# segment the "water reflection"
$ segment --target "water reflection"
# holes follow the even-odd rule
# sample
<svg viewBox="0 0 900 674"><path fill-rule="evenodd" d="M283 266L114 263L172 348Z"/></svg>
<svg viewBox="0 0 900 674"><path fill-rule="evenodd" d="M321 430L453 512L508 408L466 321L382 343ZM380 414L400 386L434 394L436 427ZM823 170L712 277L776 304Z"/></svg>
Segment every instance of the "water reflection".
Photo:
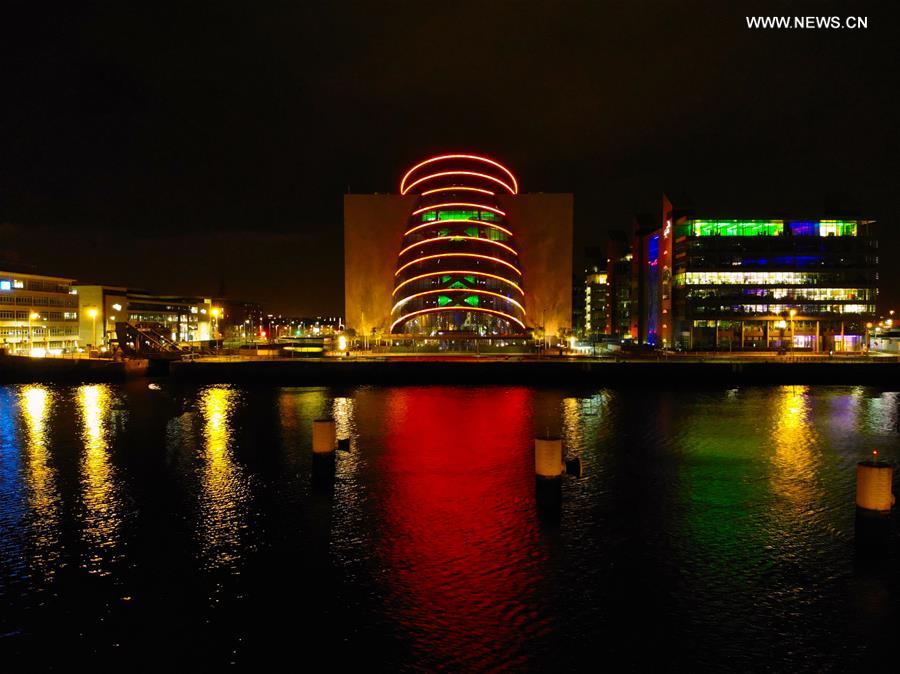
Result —
<svg viewBox="0 0 900 674"><path fill-rule="evenodd" d="M26 446L25 479L29 512L27 517L31 548L30 563L32 574L39 579L49 580L54 576L60 555L60 511L61 507L55 470L51 467L47 426L54 398L45 386L29 385L22 388L20 394L20 407L24 419Z"/></svg>
<svg viewBox="0 0 900 674"><path fill-rule="evenodd" d="M78 400L81 417L82 437L85 449L81 463L82 503L84 509L82 537L86 545L84 566L89 572L101 575L109 574L111 565L120 555L118 549L120 541L123 512L121 486L109 456L112 397L109 385L91 385L78 388Z"/></svg>
<svg viewBox="0 0 900 674"><path fill-rule="evenodd" d="M350 452L340 451L337 457L331 547L336 560L345 569L349 570L356 566L355 562L360 546L364 544L360 524L365 514L366 502L366 494L359 476L365 464L358 438L359 433L356 418L356 401L349 397L336 397L332 403L332 415L335 421L336 433L337 438L350 438Z"/></svg>
<svg viewBox="0 0 900 674"><path fill-rule="evenodd" d="M821 456L818 448L816 435L811 424L811 400L808 386L784 386L779 388L774 403L771 434L774 451L772 458L773 469L771 475L774 493L790 502L794 508L798 508L803 512L809 509L821 507L822 491L817 482Z"/></svg>
<svg viewBox="0 0 900 674"><path fill-rule="evenodd" d="M866 413L860 425L864 427L874 428L888 434L900 432L900 419L898 419L898 408L900 408L900 392L884 392L867 400Z"/></svg>
<svg viewBox="0 0 900 674"><path fill-rule="evenodd" d="M327 415L328 402L324 389L295 388L295 387L281 389L278 396L278 423L281 442L285 450L285 459L289 464L291 471L298 473L303 469L311 447L311 429L313 420Z"/></svg>
<svg viewBox="0 0 900 674"><path fill-rule="evenodd" d="M246 548L242 543L242 535L247 527L247 508L250 497L248 480L242 468L235 460L232 449L232 418L239 394L232 388L225 386L214 386L201 391L199 405L203 420L203 443L201 477L201 511L198 527L203 555L209 567L236 570Z"/></svg>
<svg viewBox="0 0 900 674"><path fill-rule="evenodd" d="M5 580L23 577L27 568L22 549L23 535L23 519L27 508L26 497L21 471L21 451L17 429L17 396L12 388L3 386L0 390L0 587Z"/></svg>
<svg viewBox="0 0 900 674"><path fill-rule="evenodd" d="M422 667L466 668L489 662L505 662L514 669L523 667L523 643L548 629L535 606L533 592L539 576L536 567L543 557L534 515L534 487L532 450L531 391L521 388L501 390L457 390L450 388L386 390L382 418L385 453L379 468L389 486L385 487L383 506L387 539L384 545L394 606Z"/></svg>

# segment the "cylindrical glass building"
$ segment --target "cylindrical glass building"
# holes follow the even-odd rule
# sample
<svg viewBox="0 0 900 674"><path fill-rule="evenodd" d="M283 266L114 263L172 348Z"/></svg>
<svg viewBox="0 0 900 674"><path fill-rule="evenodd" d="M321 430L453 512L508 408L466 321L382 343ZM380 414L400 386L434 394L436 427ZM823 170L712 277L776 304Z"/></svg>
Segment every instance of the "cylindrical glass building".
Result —
<svg viewBox="0 0 900 674"><path fill-rule="evenodd" d="M448 154L427 159L411 168L401 180L400 193L419 195L401 245L395 277L391 333L433 336L449 332L459 332L482 336L522 335L525 331L524 288L513 232L496 198L497 193L514 194L518 192L517 180L508 169L491 159L467 154Z"/></svg>

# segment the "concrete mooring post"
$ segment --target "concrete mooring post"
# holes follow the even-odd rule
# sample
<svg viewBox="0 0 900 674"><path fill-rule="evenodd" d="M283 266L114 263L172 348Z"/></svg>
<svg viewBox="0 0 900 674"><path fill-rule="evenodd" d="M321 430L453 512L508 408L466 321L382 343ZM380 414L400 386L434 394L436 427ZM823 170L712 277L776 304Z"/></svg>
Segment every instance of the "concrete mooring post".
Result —
<svg viewBox="0 0 900 674"><path fill-rule="evenodd" d="M334 419L316 419L313 423L313 481L320 481L334 478L335 464L336 432Z"/></svg>
<svg viewBox="0 0 900 674"><path fill-rule="evenodd" d="M893 466L886 462L879 460L877 450L873 450L872 459L858 462L856 469L856 542L863 545L887 543L890 533L890 513L895 501L892 491Z"/></svg>
<svg viewBox="0 0 900 674"><path fill-rule="evenodd" d="M559 437L549 437L545 438L534 438L536 494L539 506L557 508L561 507L561 496L562 476L564 469L562 442Z"/></svg>
<svg viewBox="0 0 900 674"><path fill-rule="evenodd" d="M336 440L336 436L335 423L333 419L318 419L313 422L313 454L328 454L335 452Z"/></svg>

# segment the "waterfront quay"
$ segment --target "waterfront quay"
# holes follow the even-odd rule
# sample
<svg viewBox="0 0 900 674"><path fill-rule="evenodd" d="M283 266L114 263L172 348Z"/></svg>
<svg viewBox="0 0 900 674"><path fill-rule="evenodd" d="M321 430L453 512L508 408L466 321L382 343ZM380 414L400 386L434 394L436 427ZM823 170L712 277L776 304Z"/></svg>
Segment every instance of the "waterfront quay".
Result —
<svg viewBox="0 0 900 674"><path fill-rule="evenodd" d="M214 359L174 362L170 366L169 375L176 380L208 383L249 382L269 382L286 385L421 384L517 384L557 386L653 386L661 389L713 385L826 384L862 385L889 385L900 378L900 362L893 358L823 360L811 358L690 358L674 357L654 359L521 358L396 357L380 359L365 358L344 360L258 360Z"/></svg>
<svg viewBox="0 0 900 674"><path fill-rule="evenodd" d="M166 376L179 381L205 383L269 383L281 385L359 385L493 384L617 386L647 386L673 388L718 385L823 384L862 385L890 385L900 378L900 359L893 356L838 358L805 356L719 355L671 355L637 358L538 357L520 356L397 356L297 359L226 356L158 362L151 360L117 362L101 359L42 359L7 357L0 359L0 383L68 381L111 382L142 376Z"/></svg>

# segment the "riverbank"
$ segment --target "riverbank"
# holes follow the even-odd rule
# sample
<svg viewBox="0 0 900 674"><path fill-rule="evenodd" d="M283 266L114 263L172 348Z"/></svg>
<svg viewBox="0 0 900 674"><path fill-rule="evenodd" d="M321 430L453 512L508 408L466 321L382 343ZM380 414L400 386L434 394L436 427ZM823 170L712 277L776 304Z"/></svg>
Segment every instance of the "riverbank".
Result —
<svg viewBox="0 0 900 674"><path fill-rule="evenodd" d="M193 383L258 383L293 386L324 385L354 385L493 384L551 386L627 386L671 388L713 385L717 386L783 384L892 385L900 381L900 363L894 358L876 357L848 359L717 356L674 356L667 358L622 360L575 358L519 358L430 356L339 359L262 359L214 358L192 361L157 362L145 360L112 361L101 359L33 358L9 356L0 357L0 383L29 382L115 382L134 377L168 375L172 380Z"/></svg>
<svg viewBox="0 0 900 674"><path fill-rule="evenodd" d="M151 361L144 359L132 359L121 361L113 361L108 359L55 357L37 358L19 356L1 355L0 360L0 383L43 382L119 382L131 377L147 376L155 373Z"/></svg>
<svg viewBox="0 0 900 674"><path fill-rule="evenodd" d="M263 382L293 386L371 384L375 385L470 384L515 384L549 386L630 386L667 388L712 385L812 384L887 385L900 381L900 362L875 359L865 361L763 360L691 360L673 359L624 361L573 359L522 360L442 359L413 359L326 361L276 361L272 360L175 362L170 365L170 376L176 380L204 383L244 383Z"/></svg>

